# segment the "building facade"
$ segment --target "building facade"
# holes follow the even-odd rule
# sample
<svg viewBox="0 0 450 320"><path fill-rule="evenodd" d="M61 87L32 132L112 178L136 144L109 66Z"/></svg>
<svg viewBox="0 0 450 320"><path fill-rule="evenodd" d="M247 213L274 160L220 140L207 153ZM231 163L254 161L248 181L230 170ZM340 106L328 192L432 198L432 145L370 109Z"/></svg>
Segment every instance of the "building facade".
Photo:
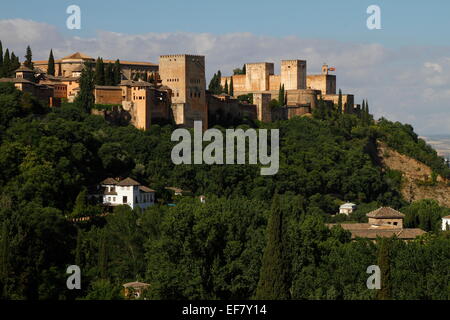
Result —
<svg viewBox="0 0 450 320"><path fill-rule="evenodd" d="M450 216L447 216L442 218L442 230L445 231L450 230Z"/></svg>
<svg viewBox="0 0 450 320"><path fill-rule="evenodd" d="M60 59L55 60L55 76L60 77L72 77L74 73L79 77L84 64L89 63L95 66L96 59L80 52L77 52ZM127 61L119 59L121 67L122 78L126 80L133 80L138 75L147 74L147 78L153 75L153 77L157 76L158 69L158 65L150 62ZM47 73L48 65L48 60L42 60L40 61L34 61L34 66L44 73ZM116 60L103 59L104 65L109 63L114 64Z"/></svg>
<svg viewBox="0 0 450 320"><path fill-rule="evenodd" d="M339 209L339 214L342 214L349 215L354 212L355 209L356 211L356 204L352 203L346 203L342 205L341 205Z"/></svg>
<svg viewBox="0 0 450 320"><path fill-rule="evenodd" d="M164 55L160 56L159 71L159 75L163 86L167 86L171 89L172 111L175 123L187 127L193 127L194 121L202 121L205 130L208 126L208 116L206 100L205 58L205 56L181 54L176 55Z"/></svg>
<svg viewBox="0 0 450 320"><path fill-rule="evenodd" d="M368 217L368 223L352 223L330 224L326 225L330 228L338 225L344 229L350 231L352 235L352 239L361 238L367 238L375 241L379 238L385 238L396 237L405 241L413 240L417 237L427 233L419 228L404 228L403 225L404 214L388 207L382 207L365 215Z"/></svg>
<svg viewBox="0 0 450 320"><path fill-rule="evenodd" d="M120 180L112 178L109 178L101 182L102 200L103 205L108 206L128 205L133 209L138 208L145 209L155 204L155 191L130 178Z"/></svg>

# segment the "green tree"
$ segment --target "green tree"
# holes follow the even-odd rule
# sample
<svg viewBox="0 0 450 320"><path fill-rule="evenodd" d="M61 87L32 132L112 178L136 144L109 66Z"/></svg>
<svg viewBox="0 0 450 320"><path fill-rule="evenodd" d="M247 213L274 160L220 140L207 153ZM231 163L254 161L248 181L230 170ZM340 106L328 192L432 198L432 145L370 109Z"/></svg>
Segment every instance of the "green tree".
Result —
<svg viewBox="0 0 450 320"><path fill-rule="evenodd" d="M17 70L20 66L19 58L13 53L15 52L11 52L10 65L10 70L9 72L10 76L15 76L15 70Z"/></svg>
<svg viewBox="0 0 450 320"><path fill-rule="evenodd" d="M284 300L289 298L288 269L289 271L288 262L286 256L285 232L286 228L283 213L280 207L280 199L278 195L275 195L272 206L270 218L267 229L267 243L263 256L260 277L256 293L255 298L261 300Z"/></svg>
<svg viewBox="0 0 450 320"><path fill-rule="evenodd" d="M48 65L47 74L54 76L55 74L55 63L53 54L52 49L51 49L48 61Z"/></svg>
<svg viewBox="0 0 450 320"><path fill-rule="evenodd" d="M342 93L341 89L339 89L338 103L337 105L339 113L343 113L344 112L343 108Z"/></svg>
<svg viewBox="0 0 450 320"><path fill-rule="evenodd" d="M0 238L0 290L0 295L4 300L8 296L7 287L7 281L9 274L8 268L9 260L9 237L8 232L7 221L3 221L2 230Z"/></svg>
<svg viewBox="0 0 450 320"><path fill-rule="evenodd" d="M221 71L219 70L218 72L214 74L209 84L208 89L211 93L215 94L219 94L223 93L223 88L221 85Z"/></svg>
<svg viewBox="0 0 450 320"><path fill-rule="evenodd" d="M95 84L94 73L90 65L85 65L82 71L79 82L80 82L80 89L77 95L75 100L75 104L79 106L83 110L88 113L93 108L95 101L94 92Z"/></svg>
<svg viewBox="0 0 450 320"><path fill-rule="evenodd" d="M377 293L377 299L382 300L387 300L391 299L391 263L390 259L392 243L392 239L385 238L379 239L378 258L377 263L380 269L381 273L381 289Z"/></svg>
<svg viewBox="0 0 450 320"><path fill-rule="evenodd" d="M227 79L226 79L224 88L223 93L228 94L229 94L228 81Z"/></svg>
<svg viewBox="0 0 450 320"><path fill-rule="evenodd" d="M121 66L120 61L121 60L117 59L114 64L113 70L114 78L114 85L119 85L121 81Z"/></svg>
<svg viewBox="0 0 450 320"><path fill-rule="evenodd" d="M6 48L3 61L3 71L2 73L4 77L10 77L11 75L11 66L10 53L8 48Z"/></svg>
<svg viewBox="0 0 450 320"><path fill-rule="evenodd" d="M104 84L107 86L111 86L114 85L114 76L113 65L110 63L109 62L106 66L105 71L105 80Z"/></svg>
<svg viewBox="0 0 450 320"><path fill-rule="evenodd" d="M87 212L86 211L88 207L87 200L87 189L83 188L78 195L76 199L74 209L72 215L77 217L80 216L87 216Z"/></svg>
<svg viewBox="0 0 450 320"><path fill-rule="evenodd" d="M27 46L26 53L25 57L24 66L32 70L34 69L34 65L32 61L32 52L30 46Z"/></svg>
<svg viewBox="0 0 450 320"><path fill-rule="evenodd" d="M230 96L234 96L234 90L233 77L231 77L229 88L229 94Z"/></svg>
<svg viewBox="0 0 450 320"><path fill-rule="evenodd" d="M100 234L99 250L98 255L98 262L99 278L104 280L109 279L108 274L108 242L107 235L105 230L102 230Z"/></svg>
<svg viewBox="0 0 450 320"><path fill-rule="evenodd" d="M89 300L122 300L123 298L121 291L121 287L113 284L109 281L104 279L100 279L93 282L90 287L88 293L84 299Z"/></svg>
<svg viewBox="0 0 450 320"><path fill-rule="evenodd" d="M0 42L0 77L3 77L3 49L1 39Z"/></svg>
<svg viewBox="0 0 450 320"><path fill-rule="evenodd" d="M104 65L103 60L102 58L98 57L95 68L95 84L98 85L105 85L105 69Z"/></svg>
<svg viewBox="0 0 450 320"><path fill-rule="evenodd" d="M279 106L284 106L285 104L285 89L284 84L280 85L279 89L278 100Z"/></svg>

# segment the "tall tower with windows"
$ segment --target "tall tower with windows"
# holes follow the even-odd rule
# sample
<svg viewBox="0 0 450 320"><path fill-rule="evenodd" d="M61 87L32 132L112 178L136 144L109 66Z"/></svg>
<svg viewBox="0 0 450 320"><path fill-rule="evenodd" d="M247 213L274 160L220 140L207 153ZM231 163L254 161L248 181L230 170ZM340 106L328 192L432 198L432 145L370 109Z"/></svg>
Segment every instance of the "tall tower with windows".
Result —
<svg viewBox="0 0 450 320"><path fill-rule="evenodd" d="M203 121L203 128L207 128L206 82L205 75L205 57L197 55L177 54L179 55L166 55L160 56L159 73L163 85L169 87L172 92L172 109L176 123L188 127L193 127L194 121Z"/></svg>

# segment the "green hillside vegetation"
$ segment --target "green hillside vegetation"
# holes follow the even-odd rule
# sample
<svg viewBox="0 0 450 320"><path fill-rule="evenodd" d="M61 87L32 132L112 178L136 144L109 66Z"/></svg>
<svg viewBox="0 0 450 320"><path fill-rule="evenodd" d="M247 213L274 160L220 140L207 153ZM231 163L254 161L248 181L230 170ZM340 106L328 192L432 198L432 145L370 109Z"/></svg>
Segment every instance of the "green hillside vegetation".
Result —
<svg viewBox="0 0 450 320"><path fill-rule="evenodd" d="M119 299L122 283L139 280L152 284L146 296L153 299L251 299L255 297L289 297L293 299L376 299L376 291L366 289L367 267L378 262L378 245L366 240L350 241L350 234L340 228L328 229L324 223L339 220L365 221L365 213L382 205L404 210L408 227L420 227L432 232L413 242L393 241L389 250L390 278L389 299L450 299L450 234L438 232L437 220L449 210L430 202L406 203L399 190L401 175L381 169L373 153L377 139L428 164L442 175L448 174L434 151L415 138L411 127L382 120L376 124L367 115L343 114L321 107L312 118L299 118L267 124L256 124L261 128L280 128L280 170L276 176L261 176L257 165L172 165L170 155L173 144L169 139L175 127L154 125L149 131L141 131L132 126L114 126L99 116L90 115L75 103L50 110L29 96L16 90L12 84L0 83L0 295L4 299ZM88 190L105 177L131 177L156 190L159 203L143 212L122 205L105 217L101 216L102 208L88 197ZM174 186L207 196L207 204L201 204L197 196L175 199L176 207L168 207L162 198L171 197L163 192L165 186ZM80 265L82 272L82 291L66 290L66 267L73 264ZM345 200L361 205L352 217L331 217ZM270 260L279 268L286 266L285 274L271 278ZM92 216L89 222L73 223L70 218ZM282 232L270 233L276 224L283 225ZM274 248L283 248L283 254L277 256ZM269 286L281 291L271 292ZM396 139L398 135L411 138Z"/></svg>

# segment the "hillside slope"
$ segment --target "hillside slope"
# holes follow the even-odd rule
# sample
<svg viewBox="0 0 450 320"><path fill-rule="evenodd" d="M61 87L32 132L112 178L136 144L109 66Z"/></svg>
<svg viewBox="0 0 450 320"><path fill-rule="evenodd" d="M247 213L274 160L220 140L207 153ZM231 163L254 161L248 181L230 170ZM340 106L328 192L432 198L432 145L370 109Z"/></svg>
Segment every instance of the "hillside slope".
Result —
<svg viewBox="0 0 450 320"><path fill-rule="evenodd" d="M437 176L436 183L432 184L432 169L428 166L408 156L402 154L387 146L384 142L378 141L378 156L383 166L390 169L402 172L402 185L401 192L406 201L413 201L425 199L434 199L439 202L440 205L450 207L450 186L448 185L448 181L440 176Z"/></svg>

